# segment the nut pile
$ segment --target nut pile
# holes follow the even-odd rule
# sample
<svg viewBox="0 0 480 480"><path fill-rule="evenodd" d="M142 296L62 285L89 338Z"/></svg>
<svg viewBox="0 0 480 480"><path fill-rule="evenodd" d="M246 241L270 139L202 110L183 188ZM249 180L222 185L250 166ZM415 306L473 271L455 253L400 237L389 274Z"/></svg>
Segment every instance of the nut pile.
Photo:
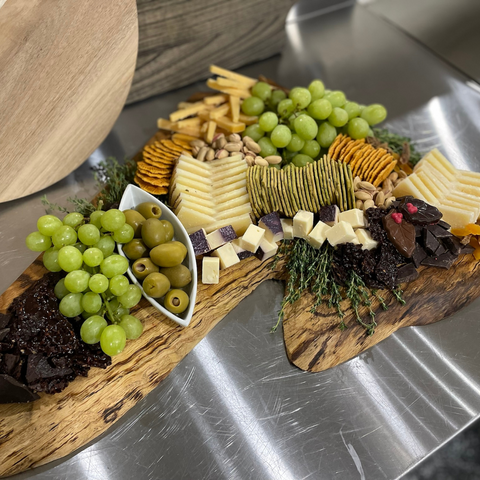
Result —
<svg viewBox="0 0 480 480"><path fill-rule="evenodd" d="M398 183L407 176L405 172L401 171L399 172L393 172L382 182L381 186L376 187L371 183L366 181L362 181L359 176L355 177L353 185L356 199L356 209L362 209L365 211L369 208L389 208L396 199L392 194L392 192Z"/></svg>
<svg viewBox="0 0 480 480"><path fill-rule="evenodd" d="M264 158L259 155L261 148L253 139L247 136L242 138L239 134L232 134L225 137L224 133L220 133L215 136L211 145L200 139L196 139L189 142L192 149L192 156L200 161L211 161L228 157L240 155L244 158L249 166L257 165L264 166L279 164L283 159L279 156L269 156Z"/></svg>

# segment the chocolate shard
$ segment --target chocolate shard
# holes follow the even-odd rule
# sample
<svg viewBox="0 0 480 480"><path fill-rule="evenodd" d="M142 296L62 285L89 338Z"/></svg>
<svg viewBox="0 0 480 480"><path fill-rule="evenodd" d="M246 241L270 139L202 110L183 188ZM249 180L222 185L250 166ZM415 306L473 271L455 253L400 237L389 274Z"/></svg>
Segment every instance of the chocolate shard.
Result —
<svg viewBox="0 0 480 480"><path fill-rule="evenodd" d="M448 252L438 256L434 256L428 257L422 261L422 265L426 266L442 268L449 269L458 257L450 252Z"/></svg>
<svg viewBox="0 0 480 480"><path fill-rule="evenodd" d="M397 210L403 214L407 221L415 225L425 225L438 223L438 222L442 217L442 213L435 207L419 199L408 196L402 198ZM411 210L411 206L415 207L416 211L412 212Z"/></svg>
<svg viewBox="0 0 480 480"><path fill-rule="evenodd" d="M26 374L25 377L28 384L35 383L41 380L56 377L63 377L69 375L73 372L71 368L62 366L55 367L51 365L46 357L42 355L28 355Z"/></svg>
<svg viewBox="0 0 480 480"><path fill-rule="evenodd" d="M436 250L440 246L439 242L431 232L427 229L425 229L424 232L423 239L424 247L426 251L429 255L434 255Z"/></svg>
<svg viewBox="0 0 480 480"><path fill-rule="evenodd" d="M415 225L416 238L417 237L422 237L424 228L424 226L420 225Z"/></svg>
<svg viewBox="0 0 480 480"><path fill-rule="evenodd" d="M339 207L336 205L328 205L330 206L325 206L320 209L318 213L318 220L330 226L334 226L338 221L339 211Z"/></svg>
<svg viewBox="0 0 480 480"><path fill-rule="evenodd" d="M449 250L451 253L458 256L461 252L463 247L464 247L458 238L454 236L450 236L452 237L448 237L443 240L444 244Z"/></svg>
<svg viewBox="0 0 480 480"><path fill-rule="evenodd" d="M439 220L438 225L447 230L449 230L451 227L451 225L446 222L442 220Z"/></svg>
<svg viewBox="0 0 480 480"><path fill-rule="evenodd" d="M451 232L450 232L442 227L438 224L433 224L435 225L428 225L426 228L437 238L444 238L452 236Z"/></svg>
<svg viewBox="0 0 480 480"><path fill-rule="evenodd" d="M427 254L420 244L417 243L416 246L415 250L411 258L412 258L414 264L417 269L420 266L422 261L428 256Z"/></svg>
<svg viewBox="0 0 480 480"><path fill-rule="evenodd" d="M462 256L463 255L472 254L475 250L475 248L468 244L469 245L464 245L461 251Z"/></svg>
<svg viewBox="0 0 480 480"><path fill-rule="evenodd" d="M12 318L13 317L9 314L6 314L0 313L0 329L2 329L6 328L9 324Z"/></svg>
<svg viewBox="0 0 480 480"><path fill-rule="evenodd" d="M6 336L10 331L10 328L2 328L4 329L0 329L0 342L4 340Z"/></svg>
<svg viewBox="0 0 480 480"><path fill-rule="evenodd" d="M400 254L407 258L410 258L414 252L416 244L416 234L414 226L403 218L401 218L399 223L394 219L396 214L397 215L401 216L393 210L382 219L384 228L390 241L395 247Z"/></svg>
<svg viewBox="0 0 480 480"><path fill-rule="evenodd" d="M439 256L447 252L447 248L441 243L439 243L439 246L435 252L435 256Z"/></svg>
<svg viewBox="0 0 480 480"><path fill-rule="evenodd" d="M7 374L0 374L0 404L19 403L26 403L31 402L40 398L37 394L31 391L28 387Z"/></svg>
<svg viewBox="0 0 480 480"><path fill-rule="evenodd" d="M397 281L399 284L403 283L407 283L412 281L418 278L419 274L415 267L413 263L408 263L398 269L397 274Z"/></svg>

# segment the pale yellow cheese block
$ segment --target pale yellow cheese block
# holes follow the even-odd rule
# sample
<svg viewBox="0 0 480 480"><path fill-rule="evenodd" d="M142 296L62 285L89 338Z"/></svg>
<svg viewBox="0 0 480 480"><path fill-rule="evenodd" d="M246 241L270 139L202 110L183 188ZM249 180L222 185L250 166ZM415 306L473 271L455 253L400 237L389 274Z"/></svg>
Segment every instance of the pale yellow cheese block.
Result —
<svg viewBox="0 0 480 480"><path fill-rule="evenodd" d="M446 170L452 174L452 176L456 176L458 172L458 171L448 160L437 148L436 148L431 151L431 152L436 159L445 169Z"/></svg>
<svg viewBox="0 0 480 480"><path fill-rule="evenodd" d="M453 173L447 169L439 159L434 156L432 152L431 152L425 156L423 160L431 165L438 171L442 173L442 175L446 177L449 181L453 181L457 172Z"/></svg>
<svg viewBox="0 0 480 480"><path fill-rule="evenodd" d="M212 174L211 178L212 182L222 181L226 178L233 176L235 176L242 173L246 173L248 167L246 164L242 165L241 164L239 165L229 169L227 169L221 172Z"/></svg>
<svg viewBox="0 0 480 480"><path fill-rule="evenodd" d="M460 208L444 205L438 205L438 209L442 212L443 216L442 220L450 224L452 228L462 228L466 225L475 222L475 216L473 212L465 210Z"/></svg>
<svg viewBox="0 0 480 480"><path fill-rule="evenodd" d="M178 216L179 212L183 209L189 209L209 216L216 219L216 208L209 208L201 205L196 202L185 200L184 199L174 211L174 213Z"/></svg>
<svg viewBox="0 0 480 480"><path fill-rule="evenodd" d="M250 203L235 207L231 209L225 210L217 215L217 219L220 220L230 219L239 216L246 214L249 214L252 210L251 205Z"/></svg>
<svg viewBox="0 0 480 480"><path fill-rule="evenodd" d="M480 179L478 178L468 176L464 175L462 175L457 178L458 182L467 185L471 186L480 187Z"/></svg>
<svg viewBox="0 0 480 480"><path fill-rule="evenodd" d="M180 182L179 177L185 179L191 180L205 185L210 187L213 184L209 176L202 176L182 169L179 167L175 169L175 170L171 180L175 182Z"/></svg>
<svg viewBox="0 0 480 480"><path fill-rule="evenodd" d="M455 207L462 210L472 212L474 216L474 221L476 221L478 217L479 212L478 208L474 206L468 205L462 202L458 202L451 200L443 199L441 204L439 205L444 206L448 206Z"/></svg>
<svg viewBox="0 0 480 480"><path fill-rule="evenodd" d="M438 201L437 199L430 191L425 185L421 179L414 173L408 177L411 181L413 184L423 196L424 197L426 202L432 205L434 205L439 202Z"/></svg>
<svg viewBox="0 0 480 480"><path fill-rule="evenodd" d="M214 200L216 203L218 209L224 203L230 201L248 194L246 187L245 187L238 189L227 192L220 195L215 195Z"/></svg>
<svg viewBox="0 0 480 480"><path fill-rule="evenodd" d="M412 182L408 176L401 182L396 186L392 193L396 198L410 195L414 197L425 201L425 199L421 193L417 188Z"/></svg>
<svg viewBox="0 0 480 480"><path fill-rule="evenodd" d="M247 194L238 196L229 200L223 201L224 202L219 202L216 207L218 212L220 212L226 210L245 204L250 204L248 192Z"/></svg>
<svg viewBox="0 0 480 480"><path fill-rule="evenodd" d="M214 209L217 205L209 199L208 200L203 198L195 197L188 195L185 196L184 194L180 193L172 207L174 209L178 208L180 204L183 200L194 201L194 202L206 207Z"/></svg>
<svg viewBox="0 0 480 480"><path fill-rule="evenodd" d="M440 189L437 183L433 181L432 180L424 171L420 171L415 173L418 177L418 178L422 180L423 184L427 187L437 200L440 200L444 195L444 191Z"/></svg>
<svg viewBox="0 0 480 480"><path fill-rule="evenodd" d="M421 172L425 172L431 179L437 183L439 187L443 189L444 191L449 189L452 182L445 177L442 172L439 171L429 163L426 163L413 173Z"/></svg>
<svg viewBox="0 0 480 480"><path fill-rule="evenodd" d="M214 197L220 196L226 193L240 189L245 188L246 188L246 178L243 178L243 179L231 184L227 185L223 186L225 187L217 188L213 189L212 193Z"/></svg>
<svg viewBox="0 0 480 480"><path fill-rule="evenodd" d="M173 188L170 197L170 204L175 204L178 196L182 193L207 200L211 200L211 195L205 193L205 192L201 191L181 185L176 184Z"/></svg>
<svg viewBox="0 0 480 480"><path fill-rule="evenodd" d="M201 228L205 225L209 225L214 223L215 219L208 215L186 208L181 208L177 214L178 218L189 234Z"/></svg>
<svg viewBox="0 0 480 480"><path fill-rule="evenodd" d="M479 172L475 172L460 170L458 170L458 176L464 176L473 178L480 179L480 174Z"/></svg>
<svg viewBox="0 0 480 480"><path fill-rule="evenodd" d="M478 187L468 185L460 183L459 183L455 185L455 190L463 192L472 195L477 196L480 200L480 188Z"/></svg>
<svg viewBox="0 0 480 480"><path fill-rule="evenodd" d="M191 178L183 176L182 174L177 174L172 180L176 185L180 185L197 190L201 191L208 194L212 194L212 185L208 185L202 182L193 180Z"/></svg>

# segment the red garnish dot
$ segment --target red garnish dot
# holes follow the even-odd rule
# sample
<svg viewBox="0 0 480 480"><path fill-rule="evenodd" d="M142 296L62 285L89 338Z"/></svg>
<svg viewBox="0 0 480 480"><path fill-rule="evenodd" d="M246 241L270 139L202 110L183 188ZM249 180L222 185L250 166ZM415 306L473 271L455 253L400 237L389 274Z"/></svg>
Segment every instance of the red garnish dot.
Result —
<svg viewBox="0 0 480 480"><path fill-rule="evenodd" d="M395 223L400 224L401 224L403 216L403 214L401 213L393 213L391 216Z"/></svg>
<svg viewBox="0 0 480 480"><path fill-rule="evenodd" d="M416 213L418 212L418 208L411 203L407 203L406 205L409 213L412 214ZM397 223L399 223L398 221Z"/></svg>

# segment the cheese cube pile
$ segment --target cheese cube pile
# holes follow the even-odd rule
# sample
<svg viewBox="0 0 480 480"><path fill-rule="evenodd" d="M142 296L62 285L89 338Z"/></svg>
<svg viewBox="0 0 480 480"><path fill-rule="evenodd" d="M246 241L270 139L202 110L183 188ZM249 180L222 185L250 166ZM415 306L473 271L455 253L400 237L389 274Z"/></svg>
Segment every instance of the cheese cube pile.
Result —
<svg viewBox="0 0 480 480"><path fill-rule="evenodd" d="M170 203L173 207L173 210L189 234L203 228L208 233L228 225L232 226L238 236L241 236L252 222L250 215L252 210L246 187L246 172L248 167L245 161L239 156L229 157L211 162L201 162L189 156L181 155L178 161L173 174L170 187Z"/></svg>
<svg viewBox="0 0 480 480"><path fill-rule="evenodd" d="M480 174L475 172L462 171L455 168L441 153L437 148L426 154L414 168L414 172L397 185L393 192L394 197L399 197L409 195L422 200L437 207L443 213L443 220L450 224L453 228L460 228L477 221L480 213Z"/></svg>

